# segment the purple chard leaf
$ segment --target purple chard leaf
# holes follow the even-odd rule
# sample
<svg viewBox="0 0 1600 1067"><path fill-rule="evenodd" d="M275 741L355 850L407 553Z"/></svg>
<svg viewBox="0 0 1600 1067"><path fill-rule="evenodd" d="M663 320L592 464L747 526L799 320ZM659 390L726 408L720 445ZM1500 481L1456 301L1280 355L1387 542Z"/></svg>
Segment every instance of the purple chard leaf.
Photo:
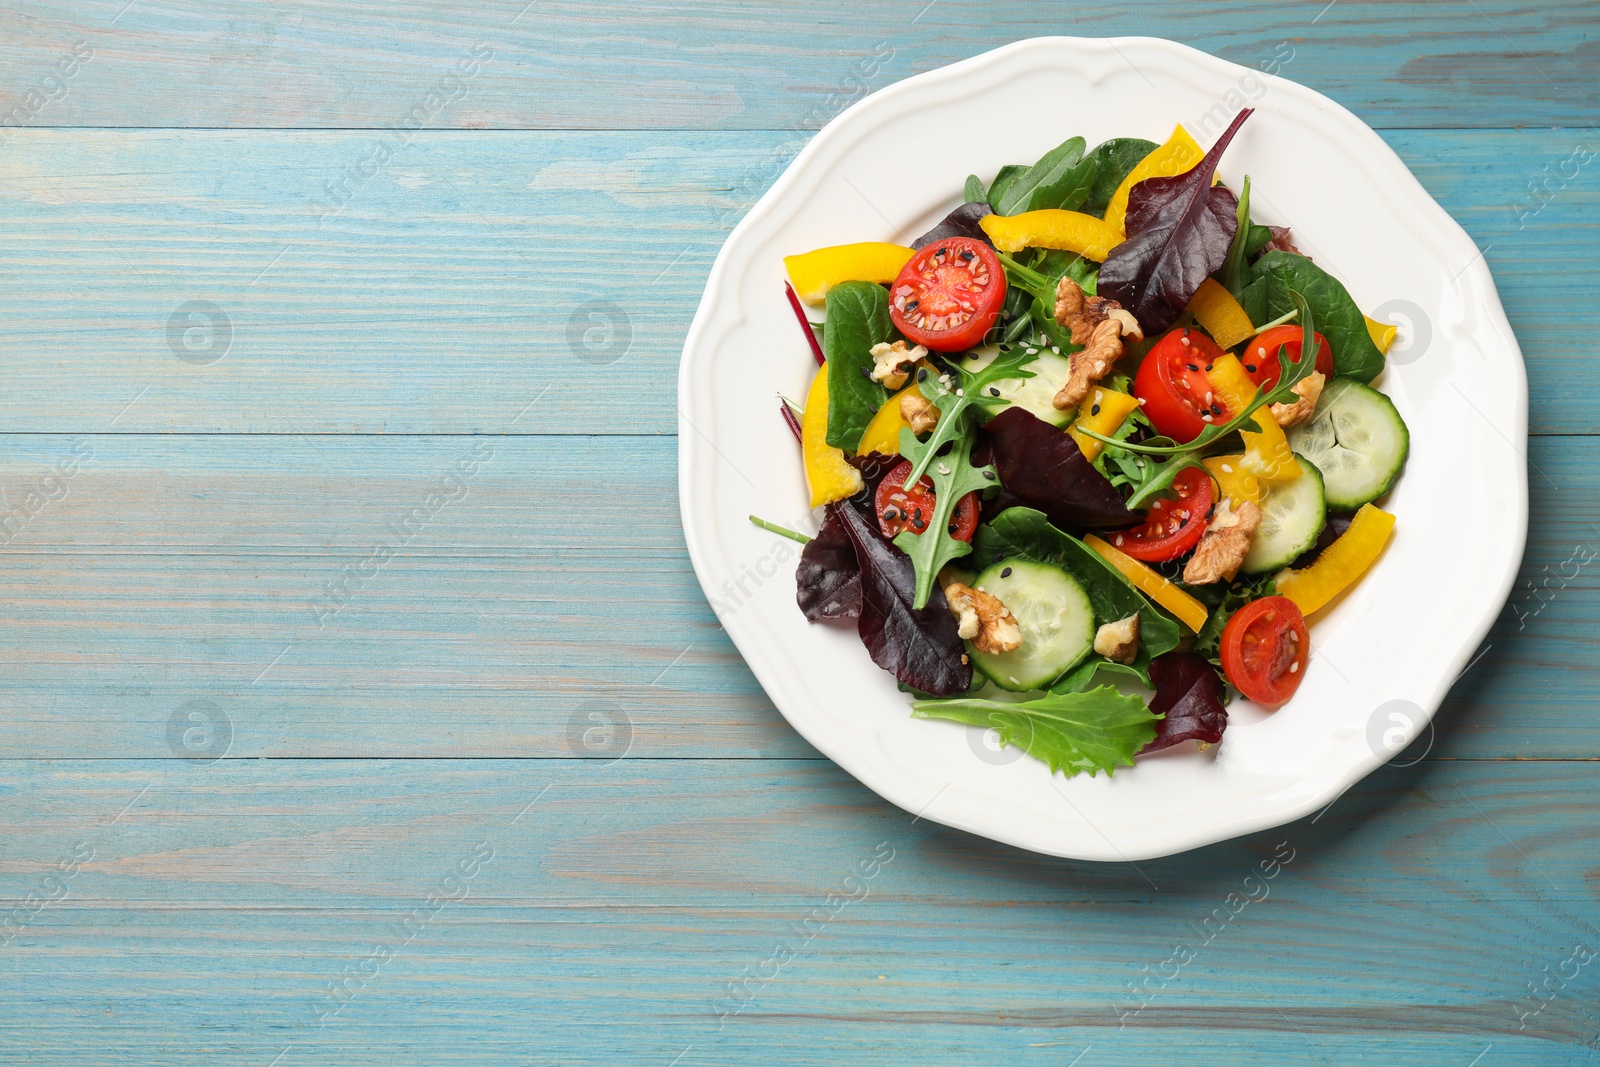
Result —
<svg viewBox="0 0 1600 1067"><path fill-rule="evenodd" d="M1118 301L1136 317L1147 335L1167 330L1178 318L1205 279L1224 265L1238 225L1236 197L1228 189L1210 184L1223 152L1252 109L1244 109L1195 167L1178 176L1149 178L1131 188L1126 219L1127 239L1113 249L1098 274L1098 294Z"/></svg>

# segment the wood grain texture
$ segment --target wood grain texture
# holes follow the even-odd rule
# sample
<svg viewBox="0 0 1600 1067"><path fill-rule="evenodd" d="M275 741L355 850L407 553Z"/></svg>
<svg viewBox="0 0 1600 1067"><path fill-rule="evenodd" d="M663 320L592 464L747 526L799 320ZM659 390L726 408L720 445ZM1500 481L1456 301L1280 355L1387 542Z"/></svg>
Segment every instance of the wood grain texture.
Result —
<svg viewBox="0 0 1600 1067"><path fill-rule="evenodd" d="M622 763L229 761L202 769L137 763L2 763L13 830L0 884L22 897L69 856L80 861L63 899L35 913L3 949L6 1045L52 1062L111 1063L129 1048L162 1063L281 1062L626 1063L837 1063L843 1051L877 1062L1064 1064L1091 1045L1096 1063L1156 1063L1176 1043L1195 1061L1462 1064L1491 1044L1505 1064L1594 1063L1593 969L1534 1016L1524 987L1596 937L1593 805L1600 801L1600 764L1430 764L1373 775L1316 820L1149 864L1077 864L1024 854L912 818L882 803L829 763L628 760ZM1194 956L1141 1003L1127 989L1156 974L1181 942ZM766 965L779 944L794 958Z"/></svg>
<svg viewBox="0 0 1600 1067"><path fill-rule="evenodd" d="M228 718L232 757L617 756L750 758L816 755L779 716L728 640L686 560L674 490L676 447L673 438L102 435L71 437L15 435L0 459L0 494L20 506L33 486L47 498L62 457L86 457L35 515L9 520L16 533L0 551L0 590L10 610L0 625L0 696L13 753L38 757L169 758L169 725L191 701L207 701ZM1593 501L1600 495L1600 437L1536 438L1531 459L1534 524L1519 584L1479 660L1440 711L1434 755L1470 758L1600 758L1592 711L1600 660L1593 638L1600 537ZM794 551L775 536L766 554L745 561L753 583L722 598L725 611L738 611L754 597L792 597ZM596 716L602 735L593 754L582 743Z"/></svg>
<svg viewBox="0 0 1600 1067"><path fill-rule="evenodd" d="M814 128L869 89L1030 36L1167 36L1254 68L1279 57L1286 75L1331 95L1375 126L1490 126L1588 124L1600 105L1595 34L1600 14L1583 0L1531 5L1501 0L1393 4L1372 0L1253 2L1218 7L1173 1L1099 6L1031 0L1003 5L903 4L889 0L686 4L653 0L610 9L572 0L443 5L411 0L391 3L227 0L197 5L172 0L15 2L0 54L0 83L10 91L7 112L79 40L94 56L32 123L99 126L390 127L414 111L427 128ZM464 58L485 47L490 53L461 87L430 98Z"/></svg>
<svg viewBox="0 0 1600 1067"><path fill-rule="evenodd" d="M0 318L7 402L0 414L0 705L0 1065L702 1064L1412 1064L1447 1067L1600 1063L1599 964L1568 974L1575 943L1600 949L1600 736L1594 729L1600 579L1600 412L1584 390L1600 272L1595 4L1482 0L1083 4L677 3L174 0L0 0ZM730 644L688 567L676 508L674 377L683 338L717 247L815 128L869 89L1038 33L1164 35L1322 89L1375 125L1484 250L1530 365L1532 505L1529 552L1510 605L1439 714L1437 731L1312 820L1140 866L1047 860L948 830L889 806L808 747L777 714ZM791 557L774 541L760 593L786 588ZM1294 856L1272 880L1255 878L1283 841Z"/></svg>
<svg viewBox="0 0 1600 1067"><path fill-rule="evenodd" d="M684 337L716 251L732 225L776 176L804 136L784 133L439 133L419 135L372 177L351 183L343 211L323 217L328 183L342 181L384 141L373 132L23 131L0 161L0 305L12 352L0 431L475 433L673 433L676 428L674 379ZM1591 321L1574 313L1600 281L1600 188L1593 163L1566 179L1583 136L1571 131L1391 131L1388 139L1486 252L1531 368L1535 432L1600 432L1600 418L1584 392L1557 386L1589 361ZM204 314L182 310L193 301L209 301L227 319L224 337Z"/></svg>

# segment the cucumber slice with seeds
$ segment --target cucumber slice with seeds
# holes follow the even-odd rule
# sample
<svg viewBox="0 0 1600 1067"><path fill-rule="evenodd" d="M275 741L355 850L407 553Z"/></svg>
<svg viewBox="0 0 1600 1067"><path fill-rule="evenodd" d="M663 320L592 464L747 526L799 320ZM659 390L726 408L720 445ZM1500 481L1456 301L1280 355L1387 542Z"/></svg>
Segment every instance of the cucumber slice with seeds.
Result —
<svg viewBox="0 0 1600 1067"><path fill-rule="evenodd" d="M1091 652L1096 629L1094 609L1085 590L1075 578L1060 568L1021 559L1003 559L980 573L973 586L1000 599L1016 618L1023 635L1021 646L1012 652L1000 654L982 653L969 644L968 649L973 666L1003 689L1019 692L1042 688L1081 662Z"/></svg>
<svg viewBox="0 0 1600 1067"><path fill-rule="evenodd" d="M1053 399L1070 373L1069 357L1051 352L1048 348L1040 348L1035 359L1023 367L1033 373L1033 377L1001 380L990 386L1002 398L1025 409L1050 425L1065 427L1075 416L1075 409L1060 411L1053 406ZM981 370L997 357L999 348L987 347L961 361L960 366L969 373Z"/></svg>
<svg viewBox="0 0 1600 1067"><path fill-rule="evenodd" d="M1261 504L1261 520L1241 567L1244 573L1257 574L1285 567L1314 544L1324 525L1326 517L1323 478L1317 467L1297 454L1295 459L1303 475L1292 481L1271 485Z"/></svg>
<svg viewBox="0 0 1600 1067"><path fill-rule="evenodd" d="M1391 400L1384 394L1351 378L1334 378L1325 388L1309 421L1288 431L1290 447L1316 465L1324 477L1327 507L1339 511L1352 511L1388 492L1404 466L1409 452L1409 432Z"/></svg>

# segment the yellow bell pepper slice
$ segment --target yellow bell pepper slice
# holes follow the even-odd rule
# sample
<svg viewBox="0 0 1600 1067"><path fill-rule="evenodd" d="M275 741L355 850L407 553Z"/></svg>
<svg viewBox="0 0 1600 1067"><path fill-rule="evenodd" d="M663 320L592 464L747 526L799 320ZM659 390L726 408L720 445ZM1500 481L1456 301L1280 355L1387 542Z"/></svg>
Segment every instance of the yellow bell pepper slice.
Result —
<svg viewBox="0 0 1600 1067"><path fill-rule="evenodd" d="M827 366L818 369L809 389L801 422L803 463L811 494L811 507L818 507L855 494L863 488L863 481L859 471L847 462L843 450L827 444L828 401Z"/></svg>
<svg viewBox="0 0 1600 1067"><path fill-rule="evenodd" d="M1247 313L1228 290L1214 279L1207 277L1186 307L1221 349L1228 350L1254 336L1255 328Z"/></svg>
<svg viewBox="0 0 1600 1067"><path fill-rule="evenodd" d="M1011 253L1030 247L1060 249L1073 252L1098 262L1104 262L1112 248L1124 240L1120 229L1109 226L1102 220L1083 213L1058 209L1044 209L1011 216L989 215L982 218L979 224L999 251Z"/></svg>
<svg viewBox="0 0 1600 1067"><path fill-rule="evenodd" d="M1129 192L1134 185L1149 178L1175 176L1189 170L1203 159L1205 152L1182 126L1178 124L1167 142L1155 149L1130 171L1111 198L1104 216L1104 221L1115 229L1120 236L1124 231Z"/></svg>
<svg viewBox="0 0 1600 1067"><path fill-rule="evenodd" d="M1199 633L1209 615L1204 605L1142 562L1134 559L1093 534L1084 537L1084 543L1100 555L1125 577L1135 588L1185 623L1192 631Z"/></svg>
<svg viewBox="0 0 1600 1067"><path fill-rule="evenodd" d="M1273 418L1269 409L1263 406L1254 413L1253 422L1259 428L1255 431L1240 430L1246 449L1244 464L1245 468L1267 482L1288 482L1300 477L1301 471L1294 458L1283 430ZM1229 413L1242 411L1256 395L1256 387L1237 358L1229 353L1212 363L1205 373L1216 395Z"/></svg>
<svg viewBox="0 0 1600 1067"><path fill-rule="evenodd" d="M1396 518L1369 503L1358 509L1348 529L1303 570L1285 569L1275 576L1277 592L1293 601L1304 615L1308 616L1326 605L1344 590L1354 585L1378 557L1391 536Z"/></svg>
<svg viewBox="0 0 1600 1067"><path fill-rule="evenodd" d="M1098 457L1104 446L1102 442L1081 432L1086 429L1108 436L1112 435L1122 424L1129 414L1140 406L1138 398L1108 388L1094 387L1085 407L1080 407L1078 416L1069 430L1084 456L1091 461Z"/></svg>
<svg viewBox="0 0 1600 1067"><path fill-rule="evenodd" d="M1386 354L1397 335L1398 329L1396 325L1380 322L1363 315L1370 338L1380 352Z"/></svg>
<svg viewBox="0 0 1600 1067"><path fill-rule="evenodd" d="M1260 503L1263 495L1263 487L1259 478L1244 467L1244 455L1230 455L1205 458L1201 462L1219 486L1220 495L1228 499L1232 507L1236 509L1245 502Z"/></svg>
<svg viewBox="0 0 1600 1067"><path fill-rule="evenodd" d="M900 398L918 389L914 381L890 398L874 415L867 425L857 446L857 455L865 455L875 452L886 455L898 455L900 446L900 429L910 427L901 413Z"/></svg>
<svg viewBox="0 0 1600 1067"><path fill-rule="evenodd" d="M784 257L784 262L792 285L800 298L810 304L823 304L827 292L832 286L846 281L893 282L914 253L912 248L884 242L863 242L822 248L802 254Z"/></svg>

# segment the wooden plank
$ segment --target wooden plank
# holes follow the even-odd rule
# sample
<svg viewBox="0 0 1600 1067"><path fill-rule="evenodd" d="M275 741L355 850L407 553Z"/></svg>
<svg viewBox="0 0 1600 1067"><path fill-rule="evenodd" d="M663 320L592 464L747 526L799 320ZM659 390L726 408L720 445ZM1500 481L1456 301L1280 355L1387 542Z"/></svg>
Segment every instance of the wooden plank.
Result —
<svg viewBox="0 0 1600 1067"><path fill-rule="evenodd" d="M1491 1044L1503 1064L1592 1063L1594 970L1563 968L1577 942L1595 948L1600 916L1591 888L1600 769L1595 763L1432 763L1370 777L1319 819L1140 866L1055 861L981 841L890 809L829 764L814 761L629 761L608 767L574 761L232 761L199 768L135 761L4 762L10 841L0 874L6 896L66 895L15 920L0 972L6 1049L31 1049L31 1062L322 1062L581 1063L837 1063L842 1049L885 1062L1064 1064L1091 1045L1102 1062L1151 1063L1177 1043L1194 1063L1239 1063L1249 1051L1285 1062L1467 1063ZM1537 1015L1527 986L1559 971L1570 977ZM769 964L778 945L793 958Z"/></svg>
<svg viewBox="0 0 1600 1067"><path fill-rule="evenodd" d="M8 324L8 404L0 413L0 430L39 432L676 432L674 377L683 339L712 261L730 226L775 176L802 138L782 133L424 135L352 193L343 212L316 222L326 185L373 150L374 133L24 131L0 167L0 318ZM1484 247L1531 366L1536 432L1600 432L1600 417L1581 391L1561 386L1588 364L1590 324L1577 310L1600 282L1599 191L1592 167L1535 198L1526 185L1571 170L1572 131L1391 132L1392 143Z"/></svg>
<svg viewBox="0 0 1600 1067"><path fill-rule="evenodd" d="M477 5L256 3L226 0L201 7L126 0L17 2L0 53L3 114L21 108L20 122L73 126L391 127L411 120L429 128L813 128L869 90L1030 35L1164 35L1257 69L1272 63L1380 126L1502 126L1588 123L1600 104L1594 69L1595 6L1575 0L1532 7L1504 0L1403 6L1360 0L1195 5L1177 0L1086 9L1031 0L994 7L935 3L916 13L885 0L805 6L773 2L681 5L670 0L648 0L614 12L571 0L527 6L525 0L501 0ZM89 56L61 84L44 80L80 41Z"/></svg>
<svg viewBox="0 0 1600 1067"><path fill-rule="evenodd" d="M687 565L674 493L676 452L672 438L510 437L485 438L103 435L80 438L12 434L0 449L0 492L18 511L0 558L0 595L9 607L0 629L0 698L13 751L44 757L166 758L175 750L167 729L194 711L227 716L233 757L583 755L586 730L603 758L626 746L640 756L809 756L815 754L778 715L729 642ZM1446 704L1433 754L1451 757L1599 757L1592 702L1600 661L1595 645L1600 437L1536 438L1532 536L1521 582L1484 655ZM747 561L753 584L724 598L730 611L791 582L793 548L774 536L767 555ZM66 479L52 473L77 457L81 469ZM40 491L37 514L27 515L29 486ZM446 481L462 461L477 468Z"/></svg>

